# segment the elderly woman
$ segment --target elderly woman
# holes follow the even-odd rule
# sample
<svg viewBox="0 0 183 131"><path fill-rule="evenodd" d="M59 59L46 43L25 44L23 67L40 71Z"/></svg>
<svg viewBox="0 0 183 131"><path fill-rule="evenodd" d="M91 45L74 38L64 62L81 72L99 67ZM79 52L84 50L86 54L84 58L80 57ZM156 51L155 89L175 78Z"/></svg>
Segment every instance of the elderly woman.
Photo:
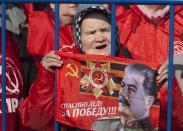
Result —
<svg viewBox="0 0 183 131"><path fill-rule="evenodd" d="M80 53L88 54L105 55L111 55L111 14L109 10L105 8L100 5L93 4L87 5L88 4L83 4L78 7L78 9L76 15L73 22L73 32L75 44L77 45L80 51ZM48 70L52 71L52 66L60 67L62 64L61 58L54 53L56 51L52 51L46 55L42 60L42 63L44 67ZM122 57L126 57L130 58L130 55L126 49L121 46L120 45L118 40L118 34L116 33L117 38L116 40L117 46L115 54L118 56Z"/></svg>
<svg viewBox="0 0 183 131"><path fill-rule="evenodd" d="M106 55L110 55L111 53L111 15L109 11L105 8L104 8L100 5L89 5L83 4L78 7L78 9L76 15L74 19L73 26L74 37L75 43L78 47L81 53L90 54ZM54 113L53 106L54 108L53 102L54 101L53 80L51 76L48 81L44 81L44 83L38 84L34 83L33 87L38 85L39 89L44 89L44 91L36 90L35 90L34 94L30 94L32 95L36 94L40 94L39 97L43 97L42 101L32 103L39 103L40 105L41 106L37 105L38 109L34 108L33 114L29 112L27 113L35 115L42 120L44 117L46 120L46 122L40 123L40 121L39 121L41 129L44 129L44 127L50 124L53 124L54 120ZM51 67L61 67L63 63L60 57L55 54L55 51L52 51L43 57L41 62L43 67L43 71L49 74L53 72L53 68ZM117 46L116 55L121 54L123 55L121 56L128 56L127 50L124 50L124 48L120 48L119 43L117 37ZM37 76L40 77L36 79L40 79L45 76ZM24 108L25 104L23 104L21 108ZM25 101L29 101L30 97ZM32 123L36 125L38 123ZM121 52L118 50L122 50ZM126 52L123 54L121 53ZM36 99L33 100L36 101ZM40 87L43 86L45 87Z"/></svg>
<svg viewBox="0 0 183 131"><path fill-rule="evenodd" d="M81 53L86 54L108 55L112 54L111 53L111 16L110 12L106 9L100 6L96 5L80 5L78 8L77 13L74 19L73 26L73 31L75 43L78 47ZM52 71L52 66L61 67L63 63L60 57L56 55L54 51L52 51L44 57L42 61L43 66L48 70ZM129 55L128 51L124 49L125 48L118 46L120 45L118 41L118 34L116 33L117 38L116 41L117 44L116 55L119 55L119 51L121 50L120 54L123 53L123 56L128 57ZM167 71L165 71L161 73L162 76L166 75ZM162 67L161 66L160 70L163 70L161 69L166 67Z"/></svg>
<svg viewBox="0 0 183 131"><path fill-rule="evenodd" d="M111 53L111 16L110 11L98 5L88 5L84 4L79 6L73 23L73 32L75 43L78 47L81 53L86 54L108 55L112 54ZM42 64L44 68L50 71L54 71L52 67L61 67L63 63L60 57L55 54L55 51L52 51L46 55L42 60ZM122 58L123 56L127 57L130 56L127 50L120 46L118 39L118 34L116 33L117 38L116 41L117 44L116 55L122 54ZM160 75L164 75L168 72L164 72Z"/></svg>
<svg viewBox="0 0 183 131"><path fill-rule="evenodd" d="M28 126L38 131L40 130L49 131L53 131L54 127L54 90L53 86L54 86L53 72L52 67L61 67L62 63L60 56L55 55L55 51L51 51L42 58L41 63L42 68L40 68L37 77L30 90L29 95L20 107L19 110L21 119L24 125ZM88 5L84 4L79 6L74 21L73 29L75 42L80 50L81 53L97 54L110 55L111 53L111 22L110 24L111 15L109 11L105 8L100 5ZM49 44L50 40L46 41L44 42L48 42L44 46L43 54L48 51L47 44ZM62 37L63 39L66 37ZM63 48L59 49L62 50Z"/></svg>

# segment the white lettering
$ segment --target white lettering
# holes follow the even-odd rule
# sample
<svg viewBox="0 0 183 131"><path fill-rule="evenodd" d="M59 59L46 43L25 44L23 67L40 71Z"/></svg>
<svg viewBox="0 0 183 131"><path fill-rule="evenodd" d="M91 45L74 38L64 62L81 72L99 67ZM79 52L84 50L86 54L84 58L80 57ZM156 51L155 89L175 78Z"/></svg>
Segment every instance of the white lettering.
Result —
<svg viewBox="0 0 183 131"><path fill-rule="evenodd" d="M62 117L70 117L70 113L69 110L64 111L62 113Z"/></svg>
<svg viewBox="0 0 183 131"><path fill-rule="evenodd" d="M79 109L74 109L73 111L73 115L71 116L75 117L78 117L79 115ZM76 116L75 114L76 111Z"/></svg>
<svg viewBox="0 0 183 131"><path fill-rule="evenodd" d="M86 116L86 110L87 109L83 108L79 111L79 115L82 116Z"/></svg>
<svg viewBox="0 0 183 131"><path fill-rule="evenodd" d="M14 98L12 98L12 103L11 101L12 105L12 111L15 112L18 106L18 100Z"/></svg>
<svg viewBox="0 0 183 131"><path fill-rule="evenodd" d="M88 103L86 102L79 102L77 103L65 103L61 104L61 109L75 108L87 107L88 105Z"/></svg>
<svg viewBox="0 0 183 131"><path fill-rule="evenodd" d="M18 99L16 98L6 98L6 113L12 113L16 112L18 105ZM2 109L0 109L0 115L2 113ZM0 99L1 102L3 100L1 99Z"/></svg>
<svg viewBox="0 0 183 131"><path fill-rule="evenodd" d="M92 114L92 108L87 108L86 115L87 116L91 116Z"/></svg>

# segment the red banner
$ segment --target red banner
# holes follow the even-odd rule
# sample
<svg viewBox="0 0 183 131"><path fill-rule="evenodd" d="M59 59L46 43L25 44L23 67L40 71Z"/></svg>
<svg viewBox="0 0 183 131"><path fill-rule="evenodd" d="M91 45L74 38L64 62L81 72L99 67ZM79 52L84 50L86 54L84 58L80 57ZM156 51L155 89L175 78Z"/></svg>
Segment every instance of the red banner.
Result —
<svg viewBox="0 0 183 131"><path fill-rule="evenodd" d="M158 128L159 118L159 99L160 97L155 84L155 75L156 70L159 65L142 61L138 61L125 59L114 57L106 56L90 55L74 54L62 53L58 52L58 56L59 54L64 62L63 67L57 70L57 97L56 120L61 123L71 126L79 128L88 130L107 131L112 131L128 129L132 129L153 130Z"/></svg>

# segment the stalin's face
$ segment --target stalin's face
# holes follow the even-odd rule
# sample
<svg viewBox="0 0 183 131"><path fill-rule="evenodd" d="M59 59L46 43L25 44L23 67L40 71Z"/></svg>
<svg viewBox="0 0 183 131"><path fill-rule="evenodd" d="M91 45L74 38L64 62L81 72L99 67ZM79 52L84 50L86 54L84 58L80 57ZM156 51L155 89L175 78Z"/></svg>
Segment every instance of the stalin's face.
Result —
<svg viewBox="0 0 183 131"><path fill-rule="evenodd" d="M141 74L136 74L136 72L132 73L125 72L124 78L123 79L121 83L122 87L119 93L119 106L118 110L123 114L124 114L132 119L136 120L145 118L146 117L149 115L149 110L155 98L146 94L143 86L144 78L145 80L144 76L140 75Z"/></svg>

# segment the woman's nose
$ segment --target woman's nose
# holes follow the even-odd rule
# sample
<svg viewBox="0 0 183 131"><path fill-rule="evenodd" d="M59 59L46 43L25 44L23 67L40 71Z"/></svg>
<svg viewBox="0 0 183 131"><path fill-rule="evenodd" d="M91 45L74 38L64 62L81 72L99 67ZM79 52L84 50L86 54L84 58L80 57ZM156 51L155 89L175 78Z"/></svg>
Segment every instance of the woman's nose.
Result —
<svg viewBox="0 0 183 131"><path fill-rule="evenodd" d="M95 41L98 42L102 42L106 40L106 37L102 34L104 33L98 32L100 33L96 33L96 36Z"/></svg>

